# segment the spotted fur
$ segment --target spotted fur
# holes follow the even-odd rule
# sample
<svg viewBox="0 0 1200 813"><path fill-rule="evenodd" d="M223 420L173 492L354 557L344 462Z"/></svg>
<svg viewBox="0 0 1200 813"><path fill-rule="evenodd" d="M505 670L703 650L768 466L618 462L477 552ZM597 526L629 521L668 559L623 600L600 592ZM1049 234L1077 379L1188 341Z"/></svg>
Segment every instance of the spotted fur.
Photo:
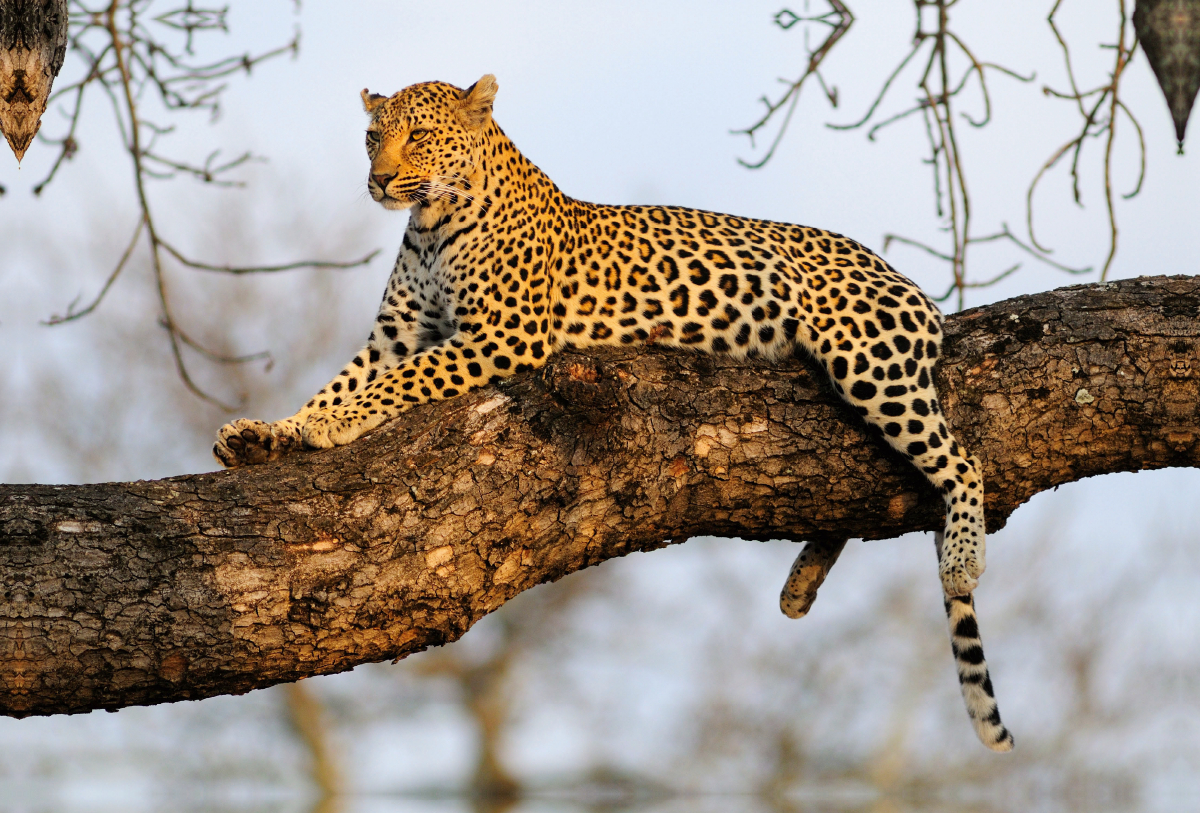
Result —
<svg viewBox="0 0 1200 813"><path fill-rule="evenodd" d="M848 540L819 540L805 540L792 566L780 596L780 610L790 618L797 619L806 615L813 605L818 590L823 583L833 565L838 559Z"/></svg>
<svg viewBox="0 0 1200 813"><path fill-rule="evenodd" d="M973 597L969 595L945 598L945 609L948 621L961 691L970 719L978 737L983 744L994 751L1007 752L1013 749L1014 738L1002 723L982 647Z"/></svg>
<svg viewBox="0 0 1200 813"><path fill-rule="evenodd" d="M295 415L273 423L239 420L221 428L213 453L227 468L269 460L296 446L323 448L346 444L414 405L457 395L501 377L540 367L559 346L665 344L742 358L784 356L802 347L825 368L837 392L928 478L946 500L947 520L939 571L947 596L968 595L984 569L983 487L979 466L967 457L947 427L932 376L941 341L941 313L920 289L869 250L849 238L824 230L669 206L606 206L571 199L520 152L491 117L497 82L490 74L465 91L439 81L414 85L390 97L362 93L368 114L369 193L386 208L412 211L403 242L367 344L345 368Z"/></svg>
<svg viewBox="0 0 1200 813"><path fill-rule="evenodd" d="M969 595L944 598L945 607L961 692L973 727L980 741L991 750L1002 752L1012 751L1015 739L1002 723L983 649L973 597ZM943 534L937 533L935 538L939 559L942 554Z"/></svg>

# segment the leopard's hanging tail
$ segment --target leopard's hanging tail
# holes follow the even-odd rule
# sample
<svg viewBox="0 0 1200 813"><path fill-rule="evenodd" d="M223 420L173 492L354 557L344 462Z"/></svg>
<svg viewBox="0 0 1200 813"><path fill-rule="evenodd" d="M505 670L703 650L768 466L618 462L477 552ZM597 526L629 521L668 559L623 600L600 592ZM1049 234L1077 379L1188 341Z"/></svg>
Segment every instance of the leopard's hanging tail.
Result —
<svg viewBox="0 0 1200 813"><path fill-rule="evenodd" d="M1013 735L1002 725L982 646L972 594L943 600L948 620L952 646L962 694L970 720L980 741L991 750L1001 752L1011 751L1014 744ZM845 546L846 540L810 540L804 544L793 565L780 597L780 607L784 614L792 618L801 618L811 608L817 592ZM934 538L940 556L942 536L939 532Z"/></svg>
<svg viewBox="0 0 1200 813"><path fill-rule="evenodd" d="M989 749L999 752L1011 751L1014 744L1013 736L1002 723L982 647L972 594L945 599L945 606L961 691L971 722L980 741Z"/></svg>

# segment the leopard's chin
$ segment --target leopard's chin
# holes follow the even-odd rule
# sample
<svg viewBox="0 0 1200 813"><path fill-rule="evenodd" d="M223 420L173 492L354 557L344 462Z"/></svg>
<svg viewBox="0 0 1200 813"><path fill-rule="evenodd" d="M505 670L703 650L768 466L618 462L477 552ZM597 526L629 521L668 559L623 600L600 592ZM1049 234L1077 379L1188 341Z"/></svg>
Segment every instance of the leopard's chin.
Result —
<svg viewBox="0 0 1200 813"><path fill-rule="evenodd" d="M386 209L400 211L409 209L414 205L414 201L410 200L403 200L384 195L378 202Z"/></svg>

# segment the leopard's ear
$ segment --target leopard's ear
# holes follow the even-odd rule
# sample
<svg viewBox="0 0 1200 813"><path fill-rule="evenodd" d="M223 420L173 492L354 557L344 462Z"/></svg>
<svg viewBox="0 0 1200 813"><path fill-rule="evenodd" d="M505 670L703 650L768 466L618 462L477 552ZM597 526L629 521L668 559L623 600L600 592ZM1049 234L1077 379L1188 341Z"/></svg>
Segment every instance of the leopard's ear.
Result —
<svg viewBox="0 0 1200 813"><path fill-rule="evenodd" d="M373 114L377 107L385 101L388 97L378 94L373 94L364 88L361 93L364 109L368 114Z"/></svg>
<svg viewBox="0 0 1200 813"><path fill-rule="evenodd" d="M461 122L469 129L480 129L486 125L491 117L493 101L498 90L498 86L494 75L487 74L461 93L458 115Z"/></svg>

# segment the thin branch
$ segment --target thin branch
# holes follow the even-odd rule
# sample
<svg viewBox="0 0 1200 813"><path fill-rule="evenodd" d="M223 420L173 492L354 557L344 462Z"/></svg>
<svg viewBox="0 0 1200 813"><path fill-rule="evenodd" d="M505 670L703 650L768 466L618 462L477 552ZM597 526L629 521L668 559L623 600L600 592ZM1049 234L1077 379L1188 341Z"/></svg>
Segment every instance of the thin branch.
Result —
<svg viewBox="0 0 1200 813"><path fill-rule="evenodd" d="M52 139L45 135L43 130L39 132L39 139L51 144L59 144L61 148L57 157L46 177L33 187L33 195L38 196L53 179L63 162L72 158L78 149L78 144L75 135L82 107L85 85L100 78L97 71L100 62L107 53L103 52L98 56L91 58L92 67L85 78L74 87L70 86L61 89L52 96L50 101L63 94L74 92L75 102L69 118L69 125L66 135L59 139ZM80 50L80 44L74 40L73 45L74 50Z"/></svg>
<svg viewBox="0 0 1200 813"><path fill-rule="evenodd" d="M237 356L221 354L207 348L188 336L185 332L176 327L175 330L182 344L199 353L215 363L222 364L241 364L261 360L268 360L268 367L274 364L270 351L260 351L255 353ZM164 320L160 320L160 326L166 329L170 329Z"/></svg>
<svg viewBox="0 0 1200 813"><path fill-rule="evenodd" d="M1106 205L1110 229L1110 248L1100 275L1100 281L1105 281L1117 251L1118 239L1118 231L1115 212L1112 179L1112 155L1116 132L1116 124L1119 107L1119 85L1121 76L1130 59L1136 44L1136 34L1127 51L1125 47L1125 37L1128 21L1124 6L1124 0L1117 0L1120 11L1120 26L1116 50L1116 66L1112 75L1112 88L1108 127L1108 136L1105 148L1104 172ZM1144 165L1144 140L1142 161Z"/></svg>
<svg viewBox="0 0 1200 813"><path fill-rule="evenodd" d="M1106 136L1102 174L1105 192L1105 205L1109 233L1108 250L1100 274L1101 281L1105 281L1117 253L1118 233L1112 178L1112 168L1118 111L1123 112L1132 124L1138 137L1139 151L1139 174L1134 189L1123 197L1128 200L1141 192L1146 170L1146 154L1144 133L1137 119L1120 98L1120 83L1123 74L1137 47L1136 33L1126 42L1130 30L1123 0L1117 0L1119 21L1116 42L1111 48L1115 51L1114 66L1106 83L1086 91L1080 90L1074 74L1069 48L1056 23L1055 17L1062 0L1057 0L1048 17L1047 21L1062 50L1071 91L1067 93L1044 87L1044 95L1074 102L1083 121L1077 135L1058 148L1042 165L1028 187L1026 198L1026 223L1031 242L1037 249L1046 253L1050 251L1037 240L1034 229L1034 194L1043 177L1067 154L1071 154L1070 174L1073 198L1082 207L1079 170L1083 147L1087 139ZM1085 100L1094 99L1089 109L1085 104ZM1107 115L1101 115L1107 106Z"/></svg>
<svg viewBox="0 0 1200 813"><path fill-rule="evenodd" d="M937 258L946 262L953 262L953 256L944 253L926 244L916 240L898 235L889 233L884 236L883 250L886 252L890 247L892 242L896 242L915 247Z"/></svg>
<svg viewBox="0 0 1200 813"><path fill-rule="evenodd" d="M147 179L167 179L188 175L213 186L241 186L242 182L228 175L256 158L247 152L223 161L219 150L211 151L200 164L166 155L158 149L159 140L175 129L146 117L141 104L156 98L168 114L183 110L205 110L215 117L226 85L220 80L237 73L249 73L258 64L289 52L298 53L299 33L280 47L255 55L248 53L202 62L193 61L195 36L205 32L226 32L228 7L193 7L192 2L149 17L154 0L112 0L94 9L81 0L71 0L72 53L83 60L83 78L59 88L54 98L71 100L66 130L61 138L42 137L44 142L59 145L59 153L47 176L33 188L38 195L78 149L77 133L85 96L95 87L104 93L112 104L113 120L132 165L135 193L141 213L133 238L96 297L82 310L72 301L65 315L53 315L45 324L56 325L81 318L96 310L126 266L143 233L148 243L150 264L159 304L161 324L167 332L176 371L187 388L198 397L228 409L232 408L196 384L183 353L185 348L216 364L238 364L271 358L266 352L238 356L220 354L198 343L182 330L171 300L163 251L188 268L236 274L283 271L300 268L350 268L367 264L378 252L349 262L304 261L272 266L218 266L191 260L165 241L159 230L146 185ZM184 35L182 49L170 46L161 36L162 30Z"/></svg>
<svg viewBox="0 0 1200 813"><path fill-rule="evenodd" d="M68 307L67 313L63 315L54 315L41 323L49 326L61 324L81 318L91 313L101 302L125 267L137 244L140 236L145 226L145 217L138 220L133 236L130 241L117 264L106 280L100 291L90 304L80 311L73 310L79 298L77 297Z"/></svg>
<svg viewBox="0 0 1200 813"><path fill-rule="evenodd" d="M1055 16L1063 0L1056 0L1048 16L1047 21L1063 52L1066 70L1071 89L1071 93L1063 97L1070 98L1077 101L1079 115L1086 117L1082 102L1084 96L1080 93L1074 74L1068 47L1055 22Z"/></svg>
<svg viewBox="0 0 1200 813"><path fill-rule="evenodd" d="M841 124L827 123L826 127L837 130L843 130L856 129L864 125L870 120L885 97L893 82L903 70L911 59L919 52L922 42L918 39L908 54L885 80L878 94L862 118L856 122L848 124Z"/></svg>
<svg viewBox="0 0 1200 813"><path fill-rule="evenodd" d="M942 302L946 301L957 292L961 293L962 289L986 288L999 282L1019 270L1021 267L1021 263L1017 263L1007 269L984 281L980 282L965 282L961 283L955 282L950 285L944 293L939 296L930 296L935 302Z"/></svg>
<svg viewBox="0 0 1200 813"><path fill-rule="evenodd" d="M895 114L877 123L870 128L867 133L867 139L874 142L877 132L892 124L902 120L915 113L926 113L934 105L927 100L921 100L918 104L900 113Z"/></svg>
<svg viewBox="0 0 1200 813"><path fill-rule="evenodd" d="M972 236L972 205L967 176L955 123L959 117L978 129L992 121L992 99L987 77L991 70L1025 83L1036 79L1034 72L1027 75L996 63L981 60L950 26L950 11L956 0L914 0L916 23L912 46L887 76L862 117L850 123L825 125L831 129L852 130L866 127L867 139L873 141L881 130L920 113L930 152L926 162L931 170L936 214L952 241L946 252L889 234L884 245L895 239L916 246L950 265L952 293L957 291L957 307L963 307L965 290L992 285L1020 268L1017 264L977 282L968 273L968 247L973 244L992 240ZM917 83L918 95L913 103L877 120L877 116L900 75L910 66L918 55L924 55ZM787 94L776 102L767 102L767 111L755 125L742 132L750 136L788 104L780 132L763 160L750 166L762 166L772 155L790 120L796 97ZM984 113L978 119L967 113L955 113L955 100L974 87L973 79L977 79ZM935 31L922 30L922 11L928 7L937 10ZM789 87L789 94L797 93L808 72ZM967 62L965 68L957 67L960 54Z"/></svg>
<svg viewBox="0 0 1200 813"><path fill-rule="evenodd" d="M161 247L182 264L195 269L241 275L257 273L270 273L296 270L305 268L320 269L345 269L367 265L380 253L381 249L376 249L358 260L341 262L335 261L300 261L282 265L268 266L240 266L207 264L189 259L170 244L160 241Z"/></svg>
<svg viewBox="0 0 1200 813"><path fill-rule="evenodd" d="M737 159L742 166L752 169L761 168L769 162L785 135L798 102L803 84L811 76L815 75L832 106L837 107L837 90L829 88L819 73L819 66L849 29L854 20L853 13L839 0L828 0L833 11L811 17L802 17L785 8L775 15L774 21L781 29L788 30L797 23L817 23L829 26L832 30L818 48L807 52L808 61L806 69L799 78L791 82L781 79L789 88L775 103L765 96L761 98L767 109L761 118L746 129L731 131L735 134L746 135L754 147L756 133L776 116L779 110L786 105L787 109L780 127L765 155L758 162L748 162L741 158Z"/></svg>
<svg viewBox="0 0 1200 813"><path fill-rule="evenodd" d="M1039 261L1051 266L1068 274L1077 275L1087 274L1095 269L1091 266L1081 268L1068 266L1051 259L1043 252L1038 251L1035 247L1028 245L1015 236L1010 230L1007 223L1003 223L1001 232L981 237L975 237L971 239L971 243L981 243L999 240L1006 240L1014 244Z"/></svg>
<svg viewBox="0 0 1200 813"><path fill-rule="evenodd" d="M206 183L218 186L242 187L246 184L242 181L221 180L219 176L248 162L265 160L246 152L234 159L219 165L213 165L221 150L214 150L206 159L203 166L197 166L168 159L151 152L149 145L143 155L143 159L165 167L172 171L159 173L147 172L152 176L162 179L170 179L181 173L190 175Z"/></svg>
<svg viewBox="0 0 1200 813"><path fill-rule="evenodd" d="M122 42L116 23L116 15L121 0L112 0L107 15L107 24L114 46L113 50L120 73L120 81L130 122L129 139L126 146L133 160L135 186L150 244L151 263L162 313L162 323L168 332L172 354L177 372L187 388L201 399L230 411L235 408L203 390L195 383L188 370L181 351L182 333L177 327L171 310L160 252L160 244L145 189L138 111L134 95L131 78L123 53L126 44Z"/></svg>
<svg viewBox="0 0 1200 813"><path fill-rule="evenodd" d="M993 234L969 238L965 243L974 244L1007 241L1015 245L1035 259L1056 269L1072 275L1078 275L1090 273L1094 270L1092 266L1077 268L1058 263L1033 247L1024 243L1011 232L1007 224L1002 224L1002 230ZM945 262L953 263L955 258L922 242L896 234L885 234L883 248L886 253L893 242L911 246ZM963 283L962 287L968 289L985 288L995 284L1019 270L1022 266L1018 263L992 277L980 282L971 281ZM933 297L936 301L946 301L958 288L958 284L953 282L942 296Z"/></svg>

